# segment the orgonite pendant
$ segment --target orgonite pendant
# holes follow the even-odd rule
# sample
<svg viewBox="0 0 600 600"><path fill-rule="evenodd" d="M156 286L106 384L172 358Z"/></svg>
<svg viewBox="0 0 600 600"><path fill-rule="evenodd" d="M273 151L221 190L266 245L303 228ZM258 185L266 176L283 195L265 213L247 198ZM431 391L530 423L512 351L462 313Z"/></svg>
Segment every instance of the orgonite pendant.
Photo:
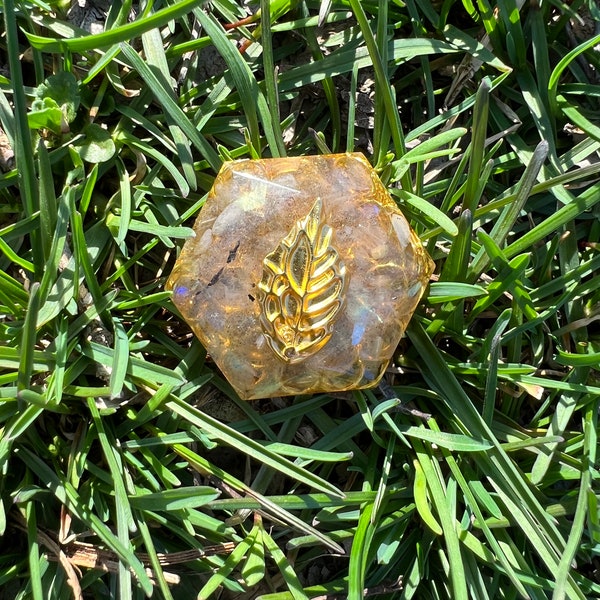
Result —
<svg viewBox="0 0 600 600"><path fill-rule="evenodd" d="M282 395L338 391L377 385L432 274L433 263L366 159L360 153L292 158L236 161L224 164L194 226L196 237L186 241L167 284L175 304L233 387L244 400Z"/></svg>

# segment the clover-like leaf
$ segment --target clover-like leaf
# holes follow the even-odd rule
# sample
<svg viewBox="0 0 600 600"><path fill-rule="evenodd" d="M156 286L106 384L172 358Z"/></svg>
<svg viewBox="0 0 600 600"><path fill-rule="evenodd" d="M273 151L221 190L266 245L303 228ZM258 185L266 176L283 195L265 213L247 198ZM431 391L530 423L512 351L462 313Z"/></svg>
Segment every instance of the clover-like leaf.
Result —
<svg viewBox="0 0 600 600"><path fill-rule="evenodd" d="M63 112L54 99L50 98L36 99L32 104L31 110L27 116L29 129L48 129L58 134L68 131L68 126L64 118Z"/></svg>
<svg viewBox="0 0 600 600"><path fill-rule="evenodd" d="M113 140L109 132L93 122L85 127L84 131L85 137L83 144L78 147L80 157L84 160L90 163L98 163L105 162L111 159L115 153L116 148Z"/></svg>
<svg viewBox="0 0 600 600"><path fill-rule="evenodd" d="M63 113L66 123L70 123L75 119L80 102L80 95L78 83L74 75L69 72L63 71L49 77L41 84L36 88L35 95L37 100L45 101L50 98L54 100ZM33 106L36 106L35 100Z"/></svg>

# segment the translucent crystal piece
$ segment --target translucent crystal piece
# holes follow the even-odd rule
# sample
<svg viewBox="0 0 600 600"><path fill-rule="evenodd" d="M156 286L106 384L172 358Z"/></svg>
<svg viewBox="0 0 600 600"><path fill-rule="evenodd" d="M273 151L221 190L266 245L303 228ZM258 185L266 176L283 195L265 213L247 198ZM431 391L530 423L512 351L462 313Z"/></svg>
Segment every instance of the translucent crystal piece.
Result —
<svg viewBox="0 0 600 600"><path fill-rule="evenodd" d="M323 156L237 161L224 164L194 226L196 236L186 242L166 286L172 290L175 304L241 399L254 399L282 395L340 391L377 385L433 272L433 263L366 159L360 153Z"/></svg>

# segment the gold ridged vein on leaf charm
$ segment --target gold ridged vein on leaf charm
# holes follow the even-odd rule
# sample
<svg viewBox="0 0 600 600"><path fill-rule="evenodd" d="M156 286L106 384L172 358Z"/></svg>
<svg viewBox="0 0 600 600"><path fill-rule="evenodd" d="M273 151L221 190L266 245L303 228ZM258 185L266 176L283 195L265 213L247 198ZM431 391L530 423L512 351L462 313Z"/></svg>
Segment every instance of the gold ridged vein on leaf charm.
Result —
<svg viewBox="0 0 600 600"><path fill-rule="evenodd" d="M337 251L331 244L333 229L322 221L322 201L319 197L306 217L296 222L290 231L263 261L263 275L259 285L260 322L269 345L280 358L289 363L299 362L314 354L328 342L333 332L333 325L343 303L347 282L346 268Z"/></svg>

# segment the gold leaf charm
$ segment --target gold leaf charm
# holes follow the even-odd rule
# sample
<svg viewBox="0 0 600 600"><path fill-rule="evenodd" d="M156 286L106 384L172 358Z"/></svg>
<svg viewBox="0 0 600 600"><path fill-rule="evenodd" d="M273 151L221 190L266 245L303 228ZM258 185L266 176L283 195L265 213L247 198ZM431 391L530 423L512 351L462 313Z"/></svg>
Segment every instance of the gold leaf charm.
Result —
<svg viewBox="0 0 600 600"><path fill-rule="evenodd" d="M314 354L328 342L333 332L333 325L343 303L347 284L346 269L335 248L331 246L332 228L322 221L322 201L319 197L307 216L296 222L287 236L282 239L277 248L267 255L263 261L263 276L258 286L259 290L258 299L261 308L260 321L269 346L280 358L289 363L299 362Z"/></svg>

